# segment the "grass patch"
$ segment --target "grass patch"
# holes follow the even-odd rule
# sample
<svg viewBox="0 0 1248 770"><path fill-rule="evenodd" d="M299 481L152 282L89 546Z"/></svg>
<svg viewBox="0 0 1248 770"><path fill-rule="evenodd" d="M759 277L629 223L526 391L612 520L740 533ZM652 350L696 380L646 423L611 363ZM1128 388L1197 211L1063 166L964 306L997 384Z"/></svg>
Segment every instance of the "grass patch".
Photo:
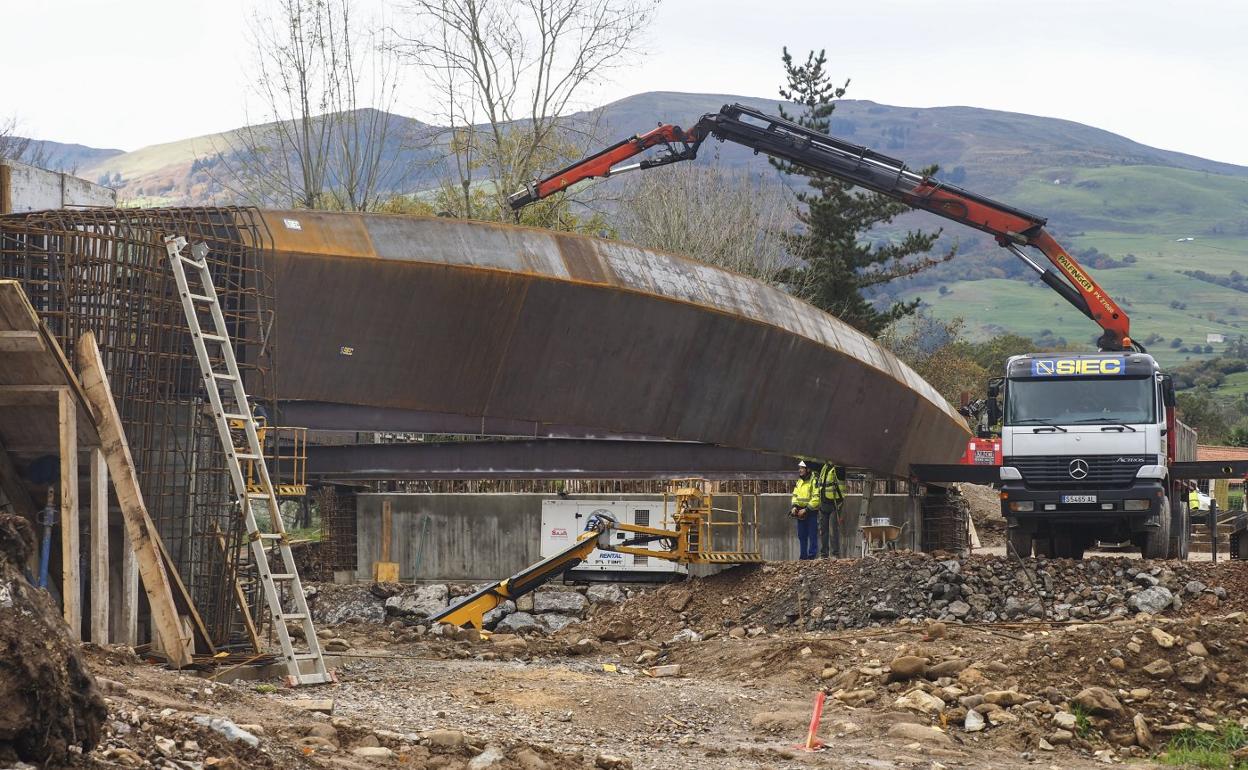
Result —
<svg viewBox="0 0 1248 770"><path fill-rule="evenodd" d="M1243 372L1238 372L1227 376L1225 380L1216 390L1218 394L1233 398L1241 396L1248 395L1248 371Z"/></svg>
<svg viewBox="0 0 1248 770"><path fill-rule="evenodd" d="M292 528L287 530L289 540L308 540L318 542L322 539L322 529L318 526L304 528Z"/></svg>
<svg viewBox="0 0 1248 770"><path fill-rule="evenodd" d="M1075 732L1078 737L1086 739L1092 733L1092 729L1089 712L1081 705L1071 703L1071 713L1076 717Z"/></svg>
<svg viewBox="0 0 1248 770"><path fill-rule="evenodd" d="M1236 723L1223 723L1214 733L1188 728L1176 734L1169 742L1164 753L1160 758L1163 763L1170 766L1206 768L1213 770L1248 770L1248 759L1236 759L1232 753L1248 745L1248 733Z"/></svg>

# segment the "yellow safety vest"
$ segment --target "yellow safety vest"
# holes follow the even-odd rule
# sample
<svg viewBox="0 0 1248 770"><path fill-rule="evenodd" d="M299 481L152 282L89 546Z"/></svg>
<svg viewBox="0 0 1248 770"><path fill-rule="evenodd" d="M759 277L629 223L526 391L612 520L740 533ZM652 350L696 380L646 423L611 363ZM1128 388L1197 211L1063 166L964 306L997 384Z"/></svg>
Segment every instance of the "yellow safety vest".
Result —
<svg viewBox="0 0 1248 770"><path fill-rule="evenodd" d="M799 477L794 488L791 505L794 507L814 509L818 509L820 504L819 491L815 476L812 472L804 479Z"/></svg>
<svg viewBox="0 0 1248 770"><path fill-rule="evenodd" d="M1194 512L1200 510L1200 499L1199 490L1193 489L1189 494L1189 511Z"/></svg>
<svg viewBox="0 0 1248 770"><path fill-rule="evenodd" d="M820 499L834 502L839 504L844 501L847 489L845 484L838 474L834 465L830 463L825 463L819 472L817 485L820 491Z"/></svg>

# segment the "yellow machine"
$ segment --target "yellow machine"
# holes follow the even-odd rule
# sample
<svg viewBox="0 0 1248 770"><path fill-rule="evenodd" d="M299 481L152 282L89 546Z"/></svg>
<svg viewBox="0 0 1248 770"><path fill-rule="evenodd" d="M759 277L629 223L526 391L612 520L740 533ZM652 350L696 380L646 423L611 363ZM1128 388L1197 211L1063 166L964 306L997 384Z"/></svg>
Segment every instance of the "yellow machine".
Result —
<svg viewBox="0 0 1248 770"><path fill-rule="evenodd" d="M609 515L595 514L588 519L584 532L568 547L506 579L499 581L466 597L429 620L460 626L468 624L481 630L484 615L508 600L514 600L580 564L596 549L689 563L717 564L756 563L762 561L758 546L758 505L757 496L750 517L745 509L742 496L737 494L736 511L714 508L707 483L701 480L684 480L664 499L665 518L673 523L673 529L656 528L619 522ZM729 539L732 550L718 549L715 544L722 539ZM715 519L716 511L736 514L732 519ZM654 542L662 543L662 550L643 547ZM634 536L621 540L612 536L625 532ZM735 528L735 537L722 531L729 528ZM674 503L674 510L668 515L668 503Z"/></svg>

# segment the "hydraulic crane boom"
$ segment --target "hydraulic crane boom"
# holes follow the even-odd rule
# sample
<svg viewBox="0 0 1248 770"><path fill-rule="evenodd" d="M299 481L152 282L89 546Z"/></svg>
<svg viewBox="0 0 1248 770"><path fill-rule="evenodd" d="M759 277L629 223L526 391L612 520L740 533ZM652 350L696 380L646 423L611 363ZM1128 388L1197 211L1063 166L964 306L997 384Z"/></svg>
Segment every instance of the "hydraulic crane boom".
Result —
<svg viewBox="0 0 1248 770"><path fill-rule="evenodd" d="M704 116L688 131L666 124L646 133L623 141L527 186L508 199L515 210L585 180L694 159L702 142L711 135L896 199L908 205L989 233L1079 311L1098 324L1104 332L1097 343L1102 350L1143 349L1130 338L1129 317L1075 259L1045 229L1046 219L910 170L904 162L736 103ZM622 168L617 165L654 147L665 147L665 153ZM1061 273L1055 272L1031 257L1021 246L1036 247Z"/></svg>

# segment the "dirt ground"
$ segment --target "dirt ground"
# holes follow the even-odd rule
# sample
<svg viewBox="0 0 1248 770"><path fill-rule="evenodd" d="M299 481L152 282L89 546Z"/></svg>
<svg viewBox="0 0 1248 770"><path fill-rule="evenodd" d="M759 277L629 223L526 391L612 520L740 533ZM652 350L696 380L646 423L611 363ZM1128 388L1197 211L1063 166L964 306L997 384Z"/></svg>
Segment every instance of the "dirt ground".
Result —
<svg viewBox="0 0 1248 770"><path fill-rule="evenodd" d="M424 636L408 642L410 625L347 622L325 631L351 646L337 661L339 684L291 691L275 681L218 683L152 667L123 650L87 650L88 665L99 678L110 711L101 744L74 766L201 768L547 768L862 768L1088 768L1122 760L1149 767L1169 736L1182 729L1212 729L1227 721L1248 725L1248 687L1241 676L1248 657L1248 617L1228 601L1215 614L1143 615L1092 623L941 624L900 619L850 631L809 631L759 624L696 640L670 641L671 624L612 610L634 618L631 630L601 622L608 613L547 637L497 634L486 640ZM818 736L828 747L818 753L801 750L817 693L828 697ZM1211 585L1244 586L1245 564L1209 565ZM234 741L198 718L226 718L257 744ZM306 711L299 700L333 699L332 716Z"/></svg>
<svg viewBox="0 0 1248 770"><path fill-rule="evenodd" d="M1006 538L1006 523L1001 514L1001 504L998 491L989 486L965 483L956 485L966 500L982 547L1004 547Z"/></svg>

